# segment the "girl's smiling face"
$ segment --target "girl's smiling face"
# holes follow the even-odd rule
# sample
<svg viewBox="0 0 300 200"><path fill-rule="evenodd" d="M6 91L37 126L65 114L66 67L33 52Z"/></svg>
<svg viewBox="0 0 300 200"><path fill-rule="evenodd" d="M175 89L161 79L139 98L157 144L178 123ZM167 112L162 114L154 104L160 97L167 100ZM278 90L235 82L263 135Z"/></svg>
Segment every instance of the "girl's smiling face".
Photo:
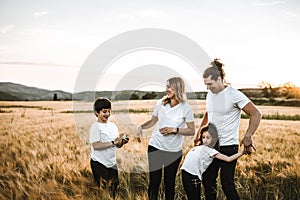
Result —
<svg viewBox="0 0 300 200"><path fill-rule="evenodd" d="M105 123L107 123L109 116L110 118L111 113L111 109L102 109L98 114L97 112L98 116L98 122Z"/></svg>

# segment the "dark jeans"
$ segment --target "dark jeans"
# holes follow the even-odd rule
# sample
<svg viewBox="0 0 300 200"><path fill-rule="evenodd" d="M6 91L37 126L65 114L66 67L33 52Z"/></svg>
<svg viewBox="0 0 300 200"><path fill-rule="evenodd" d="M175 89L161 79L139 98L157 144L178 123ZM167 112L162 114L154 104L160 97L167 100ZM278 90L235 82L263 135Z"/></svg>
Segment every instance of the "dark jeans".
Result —
<svg viewBox="0 0 300 200"><path fill-rule="evenodd" d="M198 176L193 175L189 173L184 170L182 170L182 180L183 186L188 198L188 200L200 200L201 198L201 181Z"/></svg>
<svg viewBox="0 0 300 200"><path fill-rule="evenodd" d="M118 170L116 165L110 168L108 168L102 164L98 162L91 159L90 163L95 183L98 187L104 188L108 187L110 194L115 197L116 191L119 184L118 174Z"/></svg>
<svg viewBox="0 0 300 200"><path fill-rule="evenodd" d="M154 147L149 145L148 147L148 151L149 171L150 181L148 191L148 196L150 200L156 200L158 197L158 192L162 177L162 168L164 171L164 184L165 196L166 200L173 200L175 195L175 182L177 170L181 160L182 156L182 151L176 152L170 152L159 150L158 149Z"/></svg>
<svg viewBox="0 0 300 200"><path fill-rule="evenodd" d="M216 159L215 158L208 168L203 174L202 176L203 178L202 182L205 190L205 194L206 200L214 200L216 199L216 195L217 187L216 181L218 174L219 169L221 170L220 175L222 188L224 192L227 199L228 200L239 200L239 196L235 187L234 179L236 164L236 160L229 163L227 162ZM238 152L238 145L232 145L230 146L221 146L220 149L220 153L230 156Z"/></svg>

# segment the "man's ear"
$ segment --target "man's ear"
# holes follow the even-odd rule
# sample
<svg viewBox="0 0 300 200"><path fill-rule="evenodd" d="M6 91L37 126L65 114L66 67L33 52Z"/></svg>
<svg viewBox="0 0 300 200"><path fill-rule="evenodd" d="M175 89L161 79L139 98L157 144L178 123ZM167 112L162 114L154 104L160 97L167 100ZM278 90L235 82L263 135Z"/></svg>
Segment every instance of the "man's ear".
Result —
<svg viewBox="0 0 300 200"><path fill-rule="evenodd" d="M98 118L98 114L100 114L96 111L94 111L94 113Z"/></svg>

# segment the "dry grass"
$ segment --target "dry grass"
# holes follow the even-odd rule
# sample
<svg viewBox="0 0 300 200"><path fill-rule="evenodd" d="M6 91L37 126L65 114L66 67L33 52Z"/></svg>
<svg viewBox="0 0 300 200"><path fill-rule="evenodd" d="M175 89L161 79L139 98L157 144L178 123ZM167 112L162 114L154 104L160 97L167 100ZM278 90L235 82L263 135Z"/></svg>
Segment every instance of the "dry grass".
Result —
<svg viewBox="0 0 300 200"><path fill-rule="evenodd" d="M105 190L100 192L94 185L89 163L90 159L89 153L88 134L89 127L96 120L92 113L61 113L70 110L91 110L93 102L76 102L73 106L73 102L0 102L0 117L1 121L0 130L0 178L0 199L112 199L106 194ZM299 177L300 173L299 160L300 126L299 121L262 120L260 127L254 138L258 152L250 156L243 156L238 162L236 180L238 190L242 199L300 199L299 188ZM120 193L117 199L146 199L146 193L148 181L147 172L148 167L146 150L151 130L145 131L142 143L138 143L134 138L135 126L149 118L152 113L123 113L115 112L111 118L119 127L123 131L132 136L129 144L122 149L118 149L118 164L120 171ZM129 102L113 102L113 110L119 110L132 108L137 110L142 109L152 110L156 101L131 101ZM275 113L292 115L299 114L300 108L280 107L264 107L260 107L264 114L271 114ZM180 178L179 172L176 187L176 199L186 199ZM195 113L203 113L205 106L204 101L190 101ZM241 136L247 127L248 120L241 120L240 132ZM184 146L184 152L189 150L192 138L187 136ZM223 192L219 190L219 199L224 199ZM200 119L196 119L197 128L200 123Z"/></svg>

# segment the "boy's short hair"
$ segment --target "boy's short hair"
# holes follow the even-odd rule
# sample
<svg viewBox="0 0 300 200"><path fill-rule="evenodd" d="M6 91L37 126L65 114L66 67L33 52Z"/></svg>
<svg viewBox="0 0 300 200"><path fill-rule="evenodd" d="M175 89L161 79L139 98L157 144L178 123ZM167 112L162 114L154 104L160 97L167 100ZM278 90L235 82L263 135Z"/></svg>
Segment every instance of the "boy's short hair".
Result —
<svg viewBox="0 0 300 200"><path fill-rule="evenodd" d="M103 109L111 109L111 101L109 99L100 97L96 99L94 103L94 112L97 117L96 113L98 113Z"/></svg>

